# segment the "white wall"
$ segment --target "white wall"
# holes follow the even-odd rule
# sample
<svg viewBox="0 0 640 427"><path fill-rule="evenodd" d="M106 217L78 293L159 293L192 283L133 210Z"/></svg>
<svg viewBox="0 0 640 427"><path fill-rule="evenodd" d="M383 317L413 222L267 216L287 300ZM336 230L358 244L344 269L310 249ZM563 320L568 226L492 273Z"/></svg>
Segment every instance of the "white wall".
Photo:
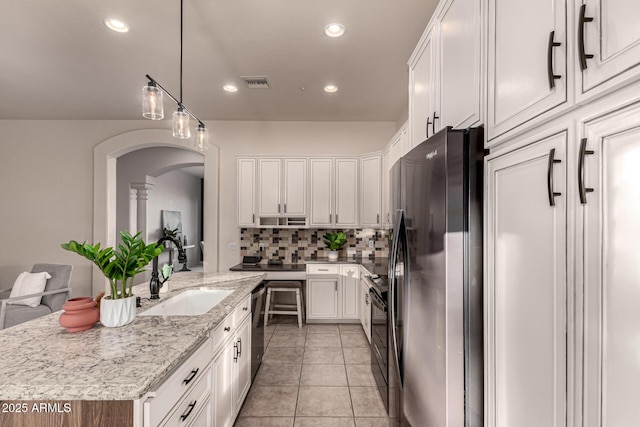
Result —
<svg viewBox="0 0 640 427"><path fill-rule="evenodd" d="M154 128L170 129L170 121L157 122L144 120L125 121L51 121L0 120L0 232L4 238L0 249L0 289L10 288L19 272L30 269L35 262L48 262L72 264L74 268L71 285L75 296L91 295L91 264L77 255L62 250L58 245L71 239L92 241L93 219L93 148L106 139L132 130ZM220 269L225 270L240 260L239 251L233 252L227 249L230 242L239 241L239 230L236 226L236 155L259 154L293 155L330 154L358 154L382 149L395 132L395 122L207 122L212 143L219 146L221 158L220 175Z"/></svg>

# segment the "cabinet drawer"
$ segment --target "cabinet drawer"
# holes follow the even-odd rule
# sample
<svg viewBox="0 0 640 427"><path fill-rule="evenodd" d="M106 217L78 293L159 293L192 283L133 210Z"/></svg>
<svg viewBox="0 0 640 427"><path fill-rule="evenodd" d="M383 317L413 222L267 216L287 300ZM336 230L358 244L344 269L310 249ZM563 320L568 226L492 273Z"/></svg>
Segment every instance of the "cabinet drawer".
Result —
<svg viewBox="0 0 640 427"><path fill-rule="evenodd" d="M233 313L233 327L236 328L242 321L251 311L251 295L248 295L236 308Z"/></svg>
<svg viewBox="0 0 640 427"><path fill-rule="evenodd" d="M312 275L318 274L337 275L339 274L339 270L340 264L307 264L307 274Z"/></svg>
<svg viewBox="0 0 640 427"><path fill-rule="evenodd" d="M182 397L187 392L208 372L208 366L211 359L211 340L207 339L192 355L157 388L155 396L144 403L145 421L145 425L156 426Z"/></svg>
<svg viewBox="0 0 640 427"><path fill-rule="evenodd" d="M228 315L211 333L212 344L213 350L211 354L215 354L222 346L226 340L231 337L234 333L234 316L235 312Z"/></svg>
<svg viewBox="0 0 640 427"><path fill-rule="evenodd" d="M202 407L208 404L211 398L211 369L207 369L204 376L199 381L184 398L174 409L173 413L169 416L163 426L168 427L180 427L191 424L189 423L196 419Z"/></svg>

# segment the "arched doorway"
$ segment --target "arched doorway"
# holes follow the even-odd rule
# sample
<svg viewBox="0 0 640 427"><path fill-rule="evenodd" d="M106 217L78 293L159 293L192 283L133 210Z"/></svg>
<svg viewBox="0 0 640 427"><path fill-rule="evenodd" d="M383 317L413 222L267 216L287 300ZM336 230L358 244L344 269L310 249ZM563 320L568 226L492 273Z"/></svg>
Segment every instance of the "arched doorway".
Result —
<svg viewBox="0 0 640 427"><path fill-rule="evenodd" d="M193 150L189 143L182 143L173 137L171 130L159 129L146 129L128 132L110 138L97 145L94 149L94 209L93 238L94 242L102 242L107 246L115 246L116 226L116 172L117 158L130 152L144 148L155 147L173 147ZM218 208L219 192L219 148L213 144L207 143L208 150L204 153L204 178L206 185L203 204L205 222L204 229L204 237L207 247L218 248L219 224ZM214 272L218 270L218 250L205 251L203 266L205 272ZM94 266L93 273L93 294L107 289L107 282L100 271Z"/></svg>

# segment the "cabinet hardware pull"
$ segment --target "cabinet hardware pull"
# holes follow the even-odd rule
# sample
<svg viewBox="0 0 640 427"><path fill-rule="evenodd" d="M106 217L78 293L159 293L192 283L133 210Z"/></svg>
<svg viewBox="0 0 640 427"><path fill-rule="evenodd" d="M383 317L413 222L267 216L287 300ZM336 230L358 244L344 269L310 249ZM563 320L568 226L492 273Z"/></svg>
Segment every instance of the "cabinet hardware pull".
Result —
<svg viewBox="0 0 640 427"><path fill-rule="evenodd" d="M339 221L338 220L338 214L336 214L335 217L335 222L337 225Z"/></svg>
<svg viewBox="0 0 640 427"><path fill-rule="evenodd" d="M558 192L554 192L553 187L554 189L554 179L553 174L554 164L561 163L561 160L555 159L555 147L549 151L548 171L547 178L548 194L550 206L555 206L555 197L562 195Z"/></svg>
<svg viewBox="0 0 640 427"><path fill-rule="evenodd" d="M252 223L255 223L255 214L252 214Z"/></svg>
<svg viewBox="0 0 640 427"><path fill-rule="evenodd" d="M559 75L555 75L553 71L553 51L554 47L561 46L561 43L554 41L555 31L551 31L549 37L548 45L547 70L550 89L555 89L555 80L562 77Z"/></svg>
<svg viewBox="0 0 640 427"><path fill-rule="evenodd" d="M332 214L330 214L329 217L329 224L333 223L332 222Z"/></svg>
<svg viewBox="0 0 640 427"><path fill-rule="evenodd" d="M241 357L242 351L242 343L241 338L238 338L237 345L238 343L238 357Z"/></svg>
<svg viewBox="0 0 640 427"><path fill-rule="evenodd" d="M334 291L337 292L337 280L334 284Z"/></svg>
<svg viewBox="0 0 640 427"><path fill-rule="evenodd" d="M278 213L281 213L281 206L282 205L278 204Z"/></svg>
<svg viewBox="0 0 640 427"><path fill-rule="evenodd" d="M225 326L224 331L228 332L232 329L230 327L226 327Z"/></svg>
<svg viewBox="0 0 640 427"><path fill-rule="evenodd" d="M429 126L432 125L432 122L430 117L427 118L426 127L426 138L430 137L429 136Z"/></svg>
<svg viewBox="0 0 640 427"><path fill-rule="evenodd" d="M285 202L284 207L284 213L288 212L287 211L287 205Z"/></svg>
<svg viewBox="0 0 640 427"><path fill-rule="evenodd" d="M578 45L579 59L581 71L585 71L588 67L587 63L587 59L592 59L594 55L585 53L584 25L585 23L593 21L593 18L585 16L586 12L586 4L583 4L580 9L579 17L578 30Z"/></svg>
<svg viewBox="0 0 640 427"><path fill-rule="evenodd" d="M380 214L377 214L377 218L376 223L380 223Z"/></svg>
<svg viewBox="0 0 640 427"><path fill-rule="evenodd" d="M194 400L193 402L188 405L188 407L187 412L180 416L181 423L182 422L184 422L189 416L193 410L197 403L197 400Z"/></svg>
<svg viewBox="0 0 640 427"><path fill-rule="evenodd" d="M234 344L234 358L233 356L234 363L237 363L238 357L238 346L237 342L235 343Z"/></svg>
<svg viewBox="0 0 640 427"><path fill-rule="evenodd" d="M249 308L245 306L244 308L243 306L243 311L247 311L248 309Z"/></svg>
<svg viewBox="0 0 640 427"><path fill-rule="evenodd" d="M183 379L183 384L186 385L190 383L195 377L199 371L199 368L196 369L191 371L190 375L184 380Z"/></svg>
<svg viewBox="0 0 640 427"><path fill-rule="evenodd" d="M318 271L328 271L330 270L326 268L322 269L324 268L319 268Z"/></svg>
<svg viewBox="0 0 640 427"><path fill-rule="evenodd" d="M369 296L367 293L365 296L365 301L366 305L369 305Z"/></svg>
<svg viewBox="0 0 640 427"><path fill-rule="evenodd" d="M584 164L586 155L594 155L594 150L586 150L587 138L582 138L580 147L579 156L578 171L578 175L579 195L581 204L586 204L587 200L586 193L592 192L595 190L592 188L586 188L584 180Z"/></svg>
<svg viewBox="0 0 640 427"><path fill-rule="evenodd" d="M435 134L436 132L435 127L435 123L436 119L440 119L440 117L436 115L436 113L434 110L433 117L432 128L433 132L431 133Z"/></svg>

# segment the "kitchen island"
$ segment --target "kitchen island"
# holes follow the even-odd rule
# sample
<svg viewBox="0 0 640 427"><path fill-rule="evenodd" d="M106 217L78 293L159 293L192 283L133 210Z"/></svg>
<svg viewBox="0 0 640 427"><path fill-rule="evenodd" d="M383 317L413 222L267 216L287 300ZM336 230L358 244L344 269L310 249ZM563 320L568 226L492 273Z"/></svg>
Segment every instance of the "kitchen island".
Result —
<svg viewBox="0 0 640 427"><path fill-rule="evenodd" d="M142 297L142 307L137 309L139 313L189 288L202 287L235 290L208 313L198 316L137 316L131 324L117 328L105 328L98 322L93 329L76 333L68 333L58 324L59 312L0 331L0 348L3 356L0 362L0 401L72 401L79 400L102 401L137 401L154 389L173 371L207 340L213 330L233 312L250 294L252 290L263 278L263 273L205 273L191 272L172 275L170 292L161 294L161 300L150 301L148 283L134 287L134 295Z"/></svg>

